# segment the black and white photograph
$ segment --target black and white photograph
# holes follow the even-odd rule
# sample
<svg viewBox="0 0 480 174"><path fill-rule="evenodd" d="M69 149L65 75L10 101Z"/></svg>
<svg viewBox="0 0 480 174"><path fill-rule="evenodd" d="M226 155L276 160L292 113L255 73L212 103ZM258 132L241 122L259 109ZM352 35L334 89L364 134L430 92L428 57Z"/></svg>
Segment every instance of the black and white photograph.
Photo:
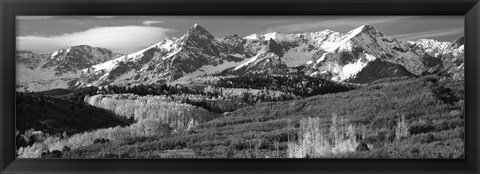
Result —
<svg viewBox="0 0 480 174"><path fill-rule="evenodd" d="M465 127L464 16L16 16L15 153L17 158L112 159L269 158L362 159L465 159Z"/></svg>

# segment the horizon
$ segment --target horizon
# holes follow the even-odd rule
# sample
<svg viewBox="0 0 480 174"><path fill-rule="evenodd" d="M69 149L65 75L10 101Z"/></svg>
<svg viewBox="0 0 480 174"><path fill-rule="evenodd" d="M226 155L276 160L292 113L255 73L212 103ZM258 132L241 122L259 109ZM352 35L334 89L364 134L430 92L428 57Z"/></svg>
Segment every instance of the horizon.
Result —
<svg viewBox="0 0 480 174"><path fill-rule="evenodd" d="M262 35L268 33L276 32L284 34L291 34L317 32L327 30L331 30L344 34L363 25L370 25L390 37L403 40L416 41L420 39L432 39L444 42L451 42L460 38L464 35L463 30L463 18L456 16L399 16L377 17L366 16L360 17L345 17L319 16L295 17L291 16L281 18L270 16L260 16L252 18L252 16L228 16L224 17L216 16L130 16L17 16L17 51L31 51L36 53L45 54L51 53L57 50L80 45L86 45L109 49L120 54L130 54L157 43L166 38L178 38L182 36L197 23L218 39L222 39L226 36L235 34L244 37L254 34ZM132 22L142 23L142 25L132 24ZM152 20L154 18L161 18L165 19Z"/></svg>

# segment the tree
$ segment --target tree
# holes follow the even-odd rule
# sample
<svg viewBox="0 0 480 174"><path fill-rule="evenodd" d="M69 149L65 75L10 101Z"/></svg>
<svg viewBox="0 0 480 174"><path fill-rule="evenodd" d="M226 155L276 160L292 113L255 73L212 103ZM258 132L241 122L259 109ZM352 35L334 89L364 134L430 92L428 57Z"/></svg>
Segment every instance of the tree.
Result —
<svg viewBox="0 0 480 174"><path fill-rule="evenodd" d="M395 129L395 139L400 140L401 138L405 138L409 136L409 127L407 123L404 115L403 116L402 114L401 119L397 119L397 125Z"/></svg>

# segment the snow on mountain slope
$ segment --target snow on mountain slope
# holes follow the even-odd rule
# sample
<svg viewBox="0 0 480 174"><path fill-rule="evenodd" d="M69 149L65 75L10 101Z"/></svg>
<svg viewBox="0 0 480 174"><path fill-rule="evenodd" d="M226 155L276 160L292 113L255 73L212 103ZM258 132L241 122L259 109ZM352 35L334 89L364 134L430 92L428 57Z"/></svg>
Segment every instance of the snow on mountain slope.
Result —
<svg viewBox="0 0 480 174"><path fill-rule="evenodd" d="M234 67L239 67L249 61L253 59L255 59L255 57L251 58L246 58L241 61L237 62L233 61L223 61L223 63L216 66L210 65L205 65L200 68L194 72L187 74L172 82L170 83L173 84L185 84L189 83L194 79L200 76L204 75L208 75L224 71L225 70Z"/></svg>
<svg viewBox="0 0 480 174"><path fill-rule="evenodd" d="M174 49L178 47L178 45L175 45L176 38L167 38L162 41L158 43L141 50L134 53L123 56L118 57L109 61L94 65L86 69L81 70L85 72L88 71L110 71L117 66L121 62L125 63L128 62L133 62L137 61L144 56L147 51L153 49L159 49L166 52L170 52Z"/></svg>
<svg viewBox="0 0 480 174"><path fill-rule="evenodd" d="M257 34L250 34L252 35L245 36L244 39L251 40L260 40L260 36Z"/></svg>
<svg viewBox="0 0 480 174"><path fill-rule="evenodd" d="M276 41L272 39L265 41L260 47L259 45L259 50L256 55L246 62L236 67L231 70L233 74L250 73L264 73L281 72L286 71L287 67L285 63L281 58L289 58L285 56L285 52L297 46L296 43L292 43L289 41ZM290 52L290 56L296 53L292 51Z"/></svg>
<svg viewBox="0 0 480 174"><path fill-rule="evenodd" d="M420 39L414 42L408 42L414 46L418 45L422 47L426 52L432 56L436 57L443 53L449 47L450 43L451 42L441 42L437 40L431 39Z"/></svg>
<svg viewBox="0 0 480 174"><path fill-rule="evenodd" d="M277 55L280 56L282 61L289 67L294 67L299 66L305 63L310 60L313 54L317 51L321 49L326 49L332 47L332 45L341 40L342 34L329 30L324 30L324 31L304 33L292 34L285 34L277 32L273 32L262 35L254 34L244 37L249 42L253 43L257 43L255 52L258 54L263 50L258 49L264 47L268 44L270 39L271 39L283 47L277 51ZM251 46L251 43L249 46L247 43L247 47Z"/></svg>
<svg viewBox="0 0 480 174"><path fill-rule="evenodd" d="M17 51L16 58L16 69L17 91L41 91L56 88L64 88L68 87L68 83L78 77L81 73L81 69L92 66L92 65L109 60L113 57L120 55L109 50L101 48L92 47L85 45L80 45L78 46L74 46L64 49L57 50L50 54L37 54L26 51Z"/></svg>
<svg viewBox="0 0 480 174"><path fill-rule="evenodd" d="M278 42L287 41L294 41L298 39L294 34L288 34L277 32L271 32L262 35L256 34L249 35L245 37L244 38L244 39L251 40L261 40L265 41L274 40Z"/></svg>
<svg viewBox="0 0 480 174"><path fill-rule="evenodd" d="M439 58L443 60L444 65L444 69L442 73L443 73L454 78L455 79L463 79L464 77L464 62L465 64L464 55L464 46L465 42L464 37L462 37L450 43L448 47L444 49L442 53L440 53Z"/></svg>
<svg viewBox="0 0 480 174"><path fill-rule="evenodd" d="M232 74L239 75L249 73L263 73L274 74L283 73L287 71L287 66L283 63L278 55L272 52L259 52L259 54L258 54L246 62L234 68L231 72Z"/></svg>
<svg viewBox="0 0 480 174"><path fill-rule="evenodd" d="M114 82L117 83L126 83L131 80L137 73L139 71L143 69L150 68L146 65L150 60L165 57L174 50L161 45L165 43L169 44L170 40L163 40L162 42L158 43L140 51L124 56L119 57L115 59L99 64L93 66L89 68L82 70L83 73L75 84L74 87L85 86L93 86L109 84Z"/></svg>
<svg viewBox="0 0 480 174"><path fill-rule="evenodd" d="M232 70L237 70L241 68L249 65L249 64L253 63L258 60L258 57L261 56L259 55L263 53L263 49L264 49L263 47L262 50L256 55L243 62L239 65L238 65Z"/></svg>
<svg viewBox="0 0 480 174"><path fill-rule="evenodd" d="M76 46L73 46L65 49L61 49L56 51L50 55L50 58L46 64L42 65L42 69L49 69L54 68L57 75L61 76L62 73L76 72L78 70L86 68L96 64L104 62L112 59L112 58L120 56L120 54L115 53L107 49L87 46L88 45L80 45Z"/></svg>
<svg viewBox="0 0 480 174"><path fill-rule="evenodd" d="M294 34L295 38L296 37L302 38L303 41L319 47L322 49L326 50L333 46L336 43L340 42L342 39L343 34L330 30L324 30L322 31L306 33Z"/></svg>
<svg viewBox="0 0 480 174"><path fill-rule="evenodd" d="M376 57L373 56L367 53L366 53L363 58L358 59L358 60L351 64L348 64L342 67L342 69L339 74L339 78L342 80L350 79L354 77L370 62L376 60Z"/></svg>
<svg viewBox="0 0 480 174"><path fill-rule="evenodd" d="M451 42L443 42L431 39L420 39L416 41L410 41L409 43L414 47L418 47L423 49L429 54L433 56L441 59L443 63L443 68L442 73L457 78L463 78L464 74L464 37L463 37Z"/></svg>
<svg viewBox="0 0 480 174"><path fill-rule="evenodd" d="M268 33L264 35L264 40L268 41L269 40L274 40L278 42L285 41L290 42L294 41L299 38L294 37L293 34L287 34L276 32L271 32L273 33Z"/></svg>
<svg viewBox="0 0 480 174"><path fill-rule="evenodd" d="M139 78L148 83L154 83L158 81L172 81L181 77L185 74L188 74L194 72L205 65L209 65L216 66L220 64L225 60L228 59L228 55L229 50L226 49L225 45L217 40L217 39L201 26L196 24L183 36L179 39L177 41L178 48L176 48L169 54L166 57L160 54L160 58L155 58L148 62L147 63L146 68L144 68L136 74Z"/></svg>
<svg viewBox="0 0 480 174"><path fill-rule="evenodd" d="M343 35L341 41L333 44L328 49L324 50L328 52L326 57L330 54L334 57L338 58L337 62L339 67L349 66L354 67L358 70L358 67L364 67L355 60L363 58L357 56L362 54L361 53L370 55L388 62L398 64L403 66L410 72L417 75L421 75L439 72L443 68L442 61L435 57L429 55L421 48L412 48L408 42L394 39L380 32L373 27L368 25L363 25ZM316 72L312 69L321 69L322 64L317 63L322 60L311 60L317 64L308 64L311 73ZM345 80L346 76L339 76L338 79Z"/></svg>

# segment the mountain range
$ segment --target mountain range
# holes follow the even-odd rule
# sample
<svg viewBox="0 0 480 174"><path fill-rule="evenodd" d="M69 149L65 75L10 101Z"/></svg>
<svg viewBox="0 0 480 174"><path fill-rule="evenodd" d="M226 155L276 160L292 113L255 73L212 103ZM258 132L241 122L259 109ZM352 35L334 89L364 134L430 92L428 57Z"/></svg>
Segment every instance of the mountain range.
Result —
<svg viewBox="0 0 480 174"><path fill-rule="evenodd" d="M49 54L37 54L30 51L17 51L16 57L17 65L17 91L39 91L57 88L73 88L113 84L120 85L141 83L145 84L156 83L187 83L198 76L215 74L230 75L239 75L249 73L287 74L293 69L310 76L319 76L336 81L355 83L368 83L381 78L405 76L422 76L430 74L440 74L455 78L463 78L464 66L464 37L451 42L442 42L430 39L422 39L415 41L400 40L388 36L369 25L364 25L345 33L326 30L315 32L288 34L276 32L261 34L254 34L243 37L235 34L218 39L201 26L195 23L181 38L166 38L155 44L137 52L125 55L119 54L104 48L97 48L85 45L75 46L59 50Z"/></svg>

